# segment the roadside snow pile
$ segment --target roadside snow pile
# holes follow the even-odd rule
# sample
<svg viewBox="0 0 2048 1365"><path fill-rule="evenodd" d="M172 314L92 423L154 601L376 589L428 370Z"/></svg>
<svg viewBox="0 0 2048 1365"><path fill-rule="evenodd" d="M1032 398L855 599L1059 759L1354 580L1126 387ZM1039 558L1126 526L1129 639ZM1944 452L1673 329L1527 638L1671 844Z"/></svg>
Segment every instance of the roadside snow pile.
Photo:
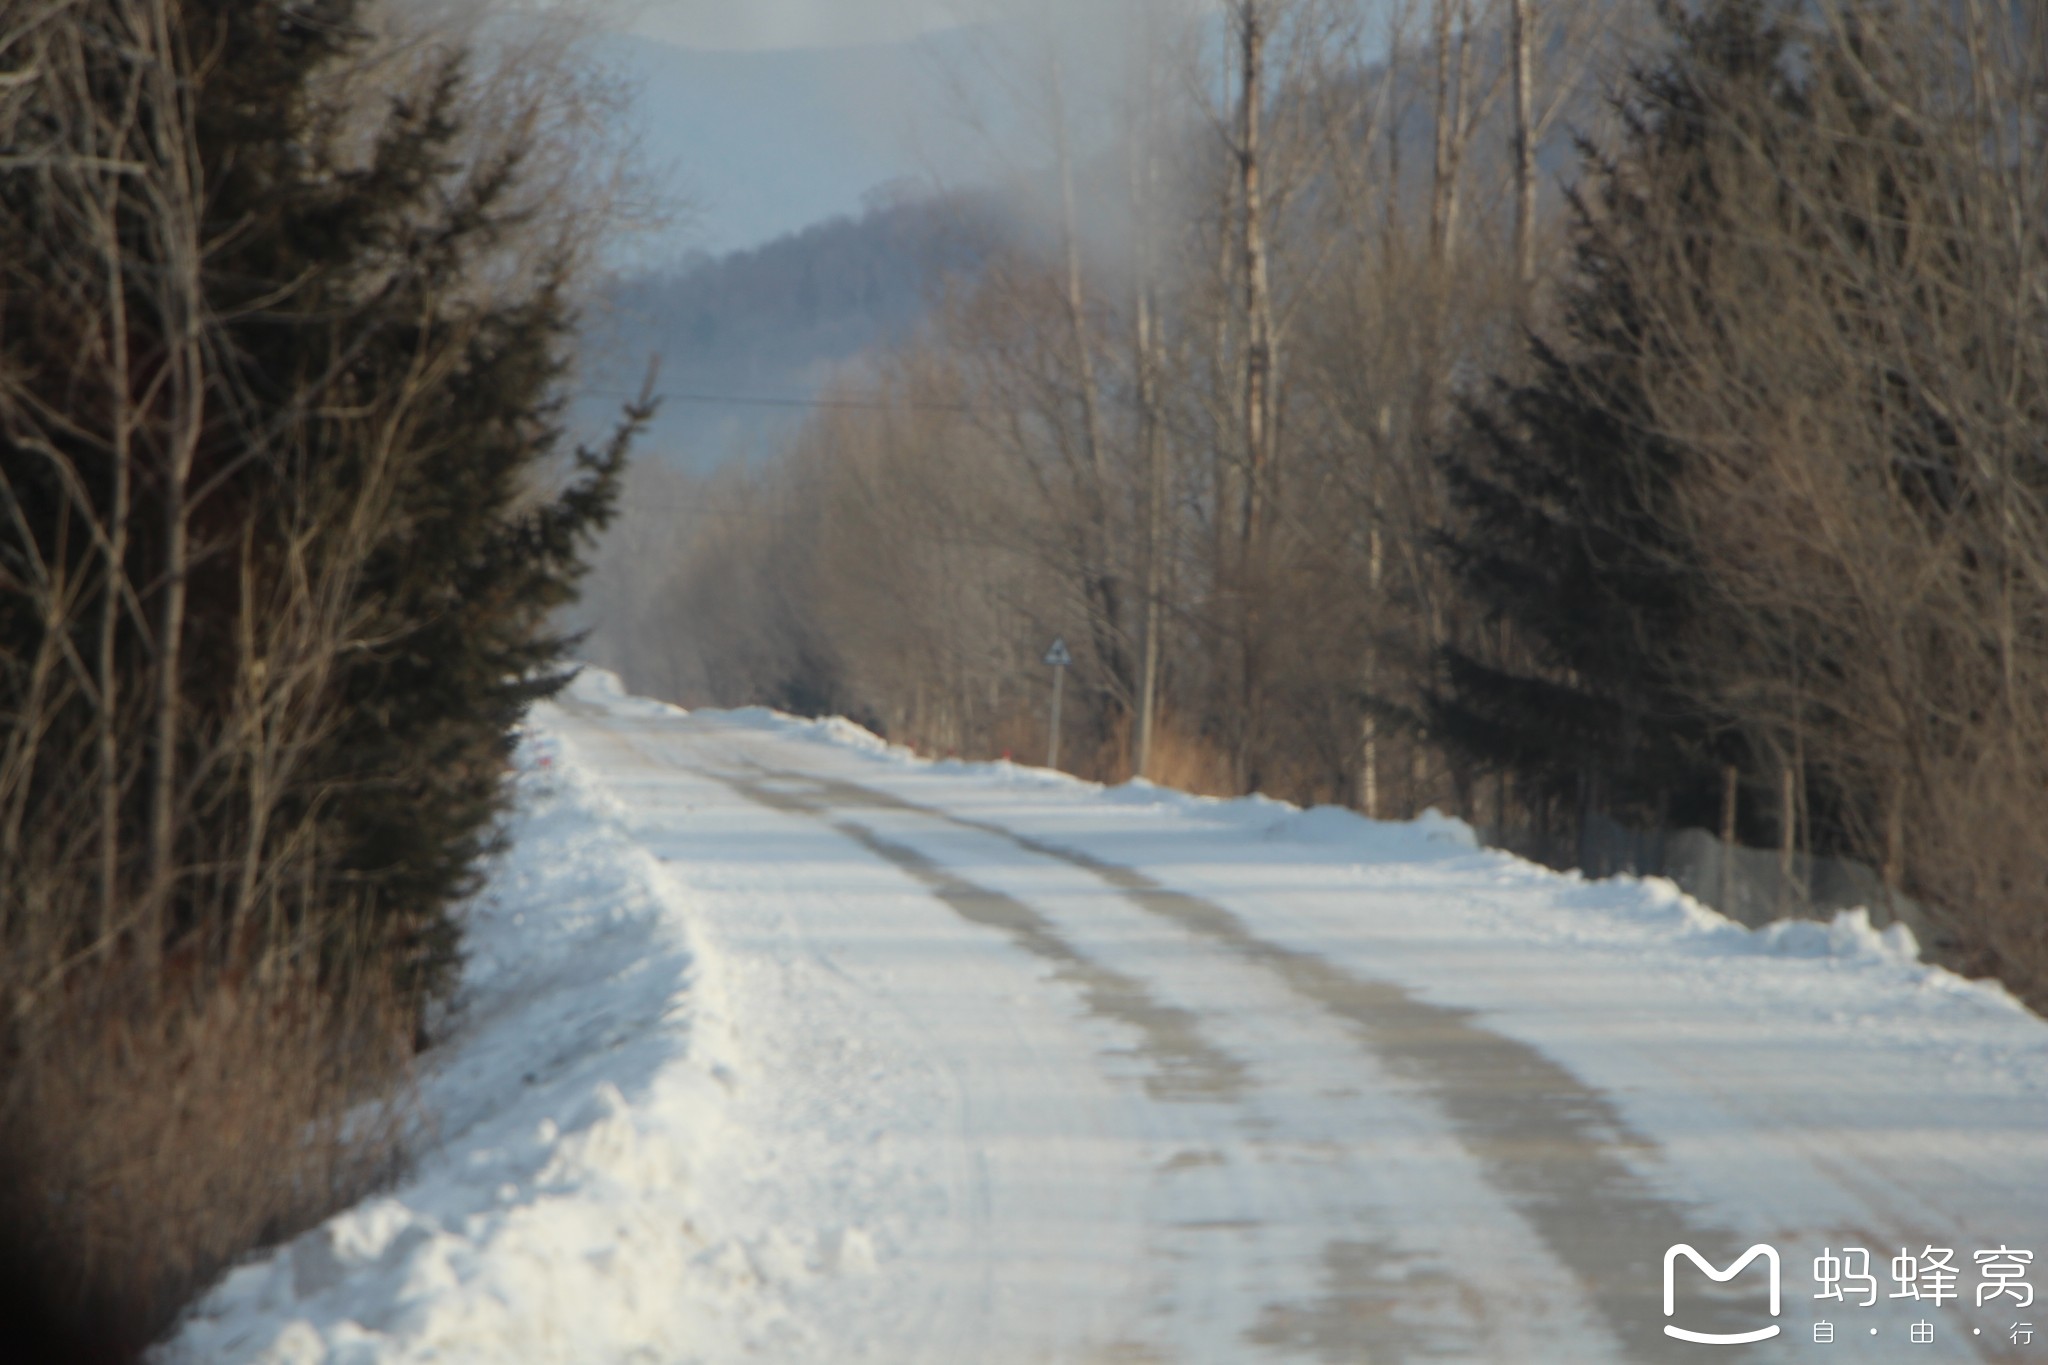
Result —
<svg viewBox="0 0 2048 1365"><path fill-rule="evenodd" d="M1872 926L1867 908L1858 907L1837 912L1827 924L1813 920L1787 920L1765 925L1751 935L1758 951L1781 956L1861 958L1902 965L1916 964L1920 958L1920 948L1909 927L1897 922L1880 931Z"/></svg>
<svg viewBox="0 0 2048 1365"><path fill-rule="evenodd" d="M690 1259L709 1252L692 1225L700 1207L692 1167L720 1134L729 1073L712 1055L721 1032L699 959L680 935L661 864L620 830L616 804L563 762L557 741L541 734L523 744L509 849L468 914L464 983L422 1080L424 1159L400 1187L235 1270L196 1307L176 1338L157 1354L162 1365L208 1362L669 1360L702 1342L705 1292L716 1292L716 1276L687 1274Z"/></svg>
<svg viewBox="0 0 2048 1365"><path fill-rule="evenodd" d="M1224 803L1223 811L1258 800L1279 812L1278 820L1264 810L1251 812L1262 822L1273 819L1267 837L1299 843L1342 848L1376 857L1414 860L1420 850L1427 858L1448 857L1482 847L1472 826L1431 807L1409 821L1376 821L1343 807L1325 805L1302 809L1285 802L1267 802L1265 798L1246 798L1241 802Z"/></svg>
<svg viewBox="0 0 2048 1365"><path fill-rule="evenodd" d="M1845 965L1901 970L1920 986L1975 997L1999 1010L2025 1010L1997 981L1972 981L1920 961L1920 944L1903 923L1876 930L1865 908L1840 911L1829 921L1786 919L1753 930L1687 895L1666 878L1622 876L1587 882L1577 873L1558 873L1481 844L1470 824L1431 808L1409 821L1375 821L1342 806L1301 807L1260 795L1227 799L1192 795L1138 779L1113 787L1006 760L926 759L904 746L888 742L844 717L810 720L758 707L719 713L721 720L848 749L890 766L964 775L1028 788L1060 787L1120 806L1157 809L1162 815L1191 816L1237 830L1255 830L1264 840L1312 847L1319 858L1346 858L1362 865L1479 859L1515 878L1549 882L1555 909L1596 913L1611 926L1649 927L1695 955L1834 959ZM1551 937L1576 940L1589 925L1558 924ZM604 674L611 690L622 691L616 679Z"/></svg>
<svg viewBox="0 0 2048 1365"><path fill-rule="evenodd" d="M628 693L618 675L607 670L582 666L563 693L568 699L598 704L616 714L655 717L685 716L689 711L673 704Z"/></svg>

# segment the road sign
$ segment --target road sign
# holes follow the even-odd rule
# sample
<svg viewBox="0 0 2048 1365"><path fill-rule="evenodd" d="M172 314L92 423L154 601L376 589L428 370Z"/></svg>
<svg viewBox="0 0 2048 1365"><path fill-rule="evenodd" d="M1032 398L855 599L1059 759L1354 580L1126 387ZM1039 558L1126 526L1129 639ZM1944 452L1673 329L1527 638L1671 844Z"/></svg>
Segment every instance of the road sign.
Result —
<svg viewBox="0 0 2048 1365"><path fill-rule="evenodd" d="M1054 681L1049 728L1047 767L1057 770L1060 732L1061 697L1065 669L1072 665L1072 658L1063 637L1056 637L1042 661L1054 669Z"/></svg>

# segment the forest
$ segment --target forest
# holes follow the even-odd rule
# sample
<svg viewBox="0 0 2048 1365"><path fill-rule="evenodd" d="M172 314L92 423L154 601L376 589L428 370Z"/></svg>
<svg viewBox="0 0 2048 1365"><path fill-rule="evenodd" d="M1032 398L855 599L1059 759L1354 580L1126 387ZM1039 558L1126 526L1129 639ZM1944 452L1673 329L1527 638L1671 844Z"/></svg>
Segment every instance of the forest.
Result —
<svg viewBox="0 0 2048 1365"><path fill-rule="evenodd" d="M1010 158L1009 213L958 216L982 234L970 268L934 272L917 334L861 356L778 449L705 475L648 464L597 584L593 656L673 700L846 714L926 754L1044 760L1055 636L1072 648L1058 751L1078 775L1345 805L1393 819L1436 807L1466 817L1490 840L1572 867L1594 827L1699 828L1783 858L1853 857L1926 910L1941 959L2040 1001L2048 990L2048 856L2036 824L2048 786L2048 524L2044 524L2044 48L2032 9L1978 4L1441 0L1389 8L1320 0L1233 0L1215 14L1133 3L1112 56L1076 53L1050 22L1004 54L1035 141Z"/></svg>

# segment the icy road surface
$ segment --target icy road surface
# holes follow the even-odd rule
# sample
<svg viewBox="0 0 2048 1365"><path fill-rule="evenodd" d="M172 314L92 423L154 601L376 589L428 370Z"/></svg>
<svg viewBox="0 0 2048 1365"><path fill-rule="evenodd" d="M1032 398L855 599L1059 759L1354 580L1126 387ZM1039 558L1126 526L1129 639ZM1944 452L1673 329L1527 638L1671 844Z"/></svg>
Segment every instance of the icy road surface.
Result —
<svg viewBox="0 0 2048 1365"><path fill-rule="evenodd" d="M1652 881L1584 882L1478 849L1456 821L1373 824L1341 811L1194 799L1136 784L1109 791L1027 768L917 761L844 723L678 710L627 696L593 672L529 726L512 845L472 914L464 991L422 1088L435 1136L404 1184L232 1273L187 1321L163 1361L1154 1362L1263 1361L2048 1360L2048 1271L2017 1254L2048 1251L2048 1027L1992 989L1919 965L1898 933L1878 936L1858 917L1749 933ZM1765 1258L1718 1287L1683 1258L1664 1314L1664 1253L1682 1242L1719 1268L1760 1242L1779 1253L1783 1311L1770 1316ZM1709 1334L1780 1333L1754 1346L1709 1347L1668 1339L1666 1325Z"/></svg>

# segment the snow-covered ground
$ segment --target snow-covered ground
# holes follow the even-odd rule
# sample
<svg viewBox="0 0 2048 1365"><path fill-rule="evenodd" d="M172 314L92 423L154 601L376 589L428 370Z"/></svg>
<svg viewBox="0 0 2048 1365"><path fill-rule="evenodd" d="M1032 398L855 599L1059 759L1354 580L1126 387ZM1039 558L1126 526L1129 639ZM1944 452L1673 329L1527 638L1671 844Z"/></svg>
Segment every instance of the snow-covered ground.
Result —
<svg viewBox="0 0 2048 1365"><path fill-rule="evenodd" d="M1587 883L1480 849L1454 820L1374 825L1343 811L1095 786L1009 764L924 763L844 723L680 710L627 696L593 672L529 725L511 848L472 913L462 996L422 1086L436 1136L402 1186L235 1271L197 1307L161 1361L981 1362L1854 1360L2048 1360L2048 1304L2021 1303L2048 1274L2011 1253L2048 1251L2048 1027L2000 992L1921 965L1899 930L1878 936L1858 917L1747 932L1652 880ZM1663 1261L1682 1242L1719 1267L1764 1242L1782 1262L1782 1315L1769 1316L1762 1259L1721 1288L1680 1259L1667 1318ZM1762 1344L1715 1349L1668 1339L1667 1324L1713 1334L1782 1328Z"/></svg>

